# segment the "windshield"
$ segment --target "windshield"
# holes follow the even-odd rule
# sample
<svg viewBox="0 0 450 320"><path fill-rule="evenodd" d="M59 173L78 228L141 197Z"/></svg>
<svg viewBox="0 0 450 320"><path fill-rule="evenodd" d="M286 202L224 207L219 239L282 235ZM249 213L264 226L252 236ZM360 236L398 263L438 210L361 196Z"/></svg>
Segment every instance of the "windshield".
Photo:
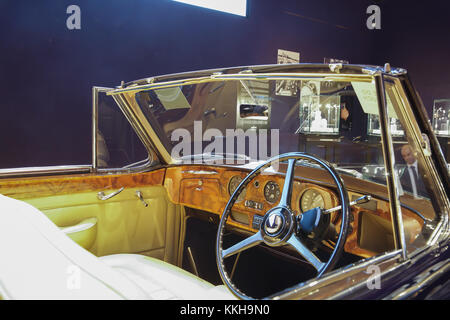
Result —
<svg viewBox="0 0 450 320"><path fill-rule="evenodd" d="M265 160L275 155L297 151L311 153L330 162L343 173L385 184L384 162L382 153L378 107L375 87L372 82L355 81L297 80L291 79L263 80L213 80L196 84L140 91L134 94L134 98L172 157L185 163L246 163ZM394 140L404 140L403 130L394 112L390 112L390 127ZM388 109L393 110L392 103L388 97Z"/></svg>

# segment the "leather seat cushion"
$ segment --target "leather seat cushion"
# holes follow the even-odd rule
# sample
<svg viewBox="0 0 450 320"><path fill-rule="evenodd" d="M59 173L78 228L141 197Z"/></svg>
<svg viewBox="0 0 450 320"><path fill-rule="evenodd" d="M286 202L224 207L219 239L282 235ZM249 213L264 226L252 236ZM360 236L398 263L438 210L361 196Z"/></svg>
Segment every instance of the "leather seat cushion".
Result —
<svg viewBox="0 0 450 320"><path fill-rule="evenodd" d="M235 299L225 286L215 286L180 268L160 260L136 254L117 254L101 257L100 260L122 274L142 289L152 299L166 300L167 299L209 299L213 300L222 299Z"/></svg>

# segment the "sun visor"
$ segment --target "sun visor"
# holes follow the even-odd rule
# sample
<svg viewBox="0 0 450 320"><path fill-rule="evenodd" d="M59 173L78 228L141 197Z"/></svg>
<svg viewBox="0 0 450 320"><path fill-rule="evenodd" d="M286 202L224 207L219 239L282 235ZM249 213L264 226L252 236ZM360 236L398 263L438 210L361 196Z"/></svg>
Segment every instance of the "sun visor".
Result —
<svg viewBox="0 0 450 320"><path fill-rule="evenodd" d="M351 82L354 90L358 98L364 112L368 114L373 114L377 115L379 114L377 97L376 90L375 86L371 83L359 82ZM395 111L391 100L390 99L388 94L386 94L388 111L388 118L398 118Z"/></svg>
<svg viewBox="0 0 450 320"><path fill-rule="evenodd" d="M166 88L154 90L158 97L161 102L166 110L191 108L189 103L183 93L180 87L173 87L169 88Z"/></svg>

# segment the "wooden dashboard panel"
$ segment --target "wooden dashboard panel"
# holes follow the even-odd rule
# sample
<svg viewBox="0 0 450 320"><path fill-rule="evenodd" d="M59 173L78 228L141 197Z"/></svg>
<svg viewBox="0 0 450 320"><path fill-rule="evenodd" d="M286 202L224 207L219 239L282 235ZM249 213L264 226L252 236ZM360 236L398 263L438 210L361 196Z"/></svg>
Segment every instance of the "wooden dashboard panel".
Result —
<svg viewBox="0 0 450 320"><path fill-rule="evenodd" d="M231 178L235 176L245 178L250 170L230 167L185 165L167 168L164 184L168 192L169 198L175 203L221 215L230 197L228 188ZM255 215L262 216L279 202L271 203L264 198L264 186L270 181L277 182L282 193L284 182L284 172L268 175L260 175L255 178L247 185L244 199L235 203L232 209L232 215L238 212L240 219L229 219L228 224L241 229L252 232L257 231L251 227ZM380 218L386 226L391 226L391 221L389 204L386 200L375 199L376 207L370 208L363 206L353 206L351 211L350 224L350 231L345 246L345 251L364 257L370 257L375 255L379 252L360 247L360 235L361 217L370 215ZM338 198L332 186L325 183L321 185L309 178L300 176L300 179L295 179L292 194L292 200L291 207L297 215L301 213L300 200L304 192L309 189L314 189L322 195L326 209L334 207L339 204ZM413 212L403 208L404 218L404 223L408 228L407 241L412 242L421 231L423 223ZM340 227L340 215L336 212L331 215L331 220L336 226L338 232ZM259 208L250 207L245 205L246 199L262 204ZM349 199L360 197L365 194L348 191Z"/></svg>
<svg viewBox="0 0 450 320"><path fill-rule="evenodd" d="M235 176L239 176L243 179L249 172L247 171L218 167L208 167L183 166L177 167L167 168L164 184L167 189L170 199L176 203L211 212L221 215L230 197L228 188L231 178ZM248 224L244 224L233 221L229 221L230 224L250 231L256 231L251 227L254 215L263 215L277 204L278 201L271 203L265 199L263 190L266 184L270 181L276 182L280 188L280 192L282 192L284 181L284 176L280 175L259 175L252 181L248 185L245 190L245 199L234 204L232 211L247 215ZM299 204L301 196L306 189L313 188L320 192L324 199L326 209L338 205L337 198L334 193L326 188L310 183L295 180L294 184L291 207L297 214L301 212ZM263 206L259 208L253 208L245 205L245 200L250 200L258 203Z"/></svg>

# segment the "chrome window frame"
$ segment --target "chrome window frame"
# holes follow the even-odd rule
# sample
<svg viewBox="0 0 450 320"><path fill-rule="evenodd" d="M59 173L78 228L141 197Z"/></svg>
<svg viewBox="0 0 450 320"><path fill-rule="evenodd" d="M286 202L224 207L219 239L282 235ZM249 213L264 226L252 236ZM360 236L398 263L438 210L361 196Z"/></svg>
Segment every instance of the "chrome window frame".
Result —
<svg viewBox="0 0 450 320"><path fill-rule="evenodd" d="M374 77L378 102L381 132L383 153L386 171L386 180L389 197L389 203L391 214L391 219L393 230L394 244L396 249L401 251L402 260L407 258L405 234L404 235L403 218L400 203L398 186L396 186L396 182L399 181L396 176L397 173L394 167L395 161L395 157L392 137L390 133L390 127L388 124L388 110L384 74L381 72L377 72Z"/></svg>
<svg viewBox="0 0 450 320"><path fill-rule="evenodd" d="M124 111L124 107L120 102L119 97L112 97L128 121L148 152L148 157L136 163L137 164L143 162L144 163L136 167L128 167L134 164L130 164L121 168L99 168L97 164L97 146L98 146L96 134L98 127L98 92L108 92L114 90L114 88L103 87L97 86L93 86L91 91L92 95L91 99L92 105L91 131L92 139L91 150L92 154L91 159L91 164L77 165L36 166L32 167L0 168L0 178L14 178L23 177L42 176L60 174L75 174L98 173L113 174L134 173L147 171L154 167L158 158L153 148L148 149L148 144L144 143L141 138L142 134L136 126L130 119Z"/></svg>
<svg viewBox="0 0 450 320"><path fill-rule="evenodd" d="M142 140L142 132L137 128L135 124L130 118L120 101L119 97L113 95L112 97L132 128L147 151L148 155L146 159L143 159L135 163L128 164L123 167L115 168L102 168L98 167L98 159L97 155L98 143L97 139L98 123L98 94L102 92L106 94L114 89L113 88L93 86L92 89L92 172L97 173L129 173L142 172L147 170L154 166L155 159L157 159L152 148ZM129 166L135 164L140 164L134 168Z"/></svg>
<svg viewBox="0 0 450 320"><path fill-rule="evenodd" d="M432 159L433 155L433 149L430 155L426 155L427 144L424 138L410 103L400 79L389 75L383 75L387 80L393 83L398 93L402 103L399 104L399 110L402 114L402 118L406 121L406 126L405 130L409 132L416 145L421 147L416 150L421 153L421 156L424 160L426 166L426 170L431 176L430 181L433 185L432 189L438 202L438 206L441 211L436 212L438 221L434 230L427 242L427 246L435 246L444 236L450 232L449 220L450 218L450 201L436 167ZM411 257L423 251L424 247L423 247L409 253ZM433 130L429 134L434 135ZM407 250L408 245L404 246Z"/></svg>

